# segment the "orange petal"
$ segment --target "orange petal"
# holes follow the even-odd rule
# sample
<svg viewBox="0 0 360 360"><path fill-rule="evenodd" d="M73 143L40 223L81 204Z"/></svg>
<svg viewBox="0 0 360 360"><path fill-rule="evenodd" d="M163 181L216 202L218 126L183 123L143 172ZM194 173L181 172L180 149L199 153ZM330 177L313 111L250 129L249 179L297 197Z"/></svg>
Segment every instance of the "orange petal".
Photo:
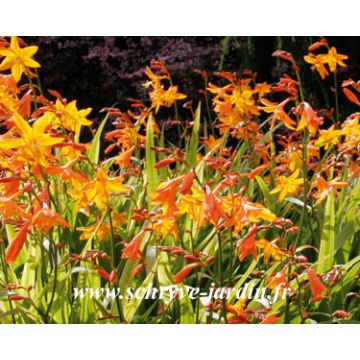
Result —
<svg viewBox="0 0 360 360"><path fill-rule="evenodd" d="M17 257L21 250L25 242L28 231L30 225L29 223L25 223L21 229L19 231L15 237L10 244L6 252L5 260L6 262L11 264L15 262Z"/></svg>
<svg viewBox="0 0 360 360"><path fill-rule="evenodd" d="M355 94L350 90L346 88L344 88L343 91L344 93L348 99L349 100L359 106L360 106L360 102Z"/></svg>
<svg viewBox="0 0 360 360"><path fill-rule="evenodd" d="M189 274L194 268L201 266L201 264L199 263L193 263L187 265L174 276L174 278L173 278L175 283L181 283Z"/></svg>

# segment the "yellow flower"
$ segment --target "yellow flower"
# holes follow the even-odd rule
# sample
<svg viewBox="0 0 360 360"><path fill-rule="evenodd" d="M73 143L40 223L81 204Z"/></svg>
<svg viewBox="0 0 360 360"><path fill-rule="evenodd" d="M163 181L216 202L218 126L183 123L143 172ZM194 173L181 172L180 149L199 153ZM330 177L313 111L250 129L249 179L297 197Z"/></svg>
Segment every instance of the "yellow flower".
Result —
<svg viewBox="0 0 360 360"><path fill-rule="evenodd" d="M57 119L62 126L66 129L75 133L75 134L79 134L82 125L87 126L91 126L92 122L86 118L92 110L91 108L87 108L82 110L78 110L76 104L76 100L72 101L68 104L64 105L58 98L55 104Z"/></svg>
<svg viewBox="0 0 360 360"><path fill-rule="evenodd" d="M156 233L162 235L165 237L169 237L171 234L174 238L174 240L178 240L178 233L176 227L175 219L173 218L165 218L165 217L153 223L153 227L154 233Z"/></svg>
<svg viewBox="0 0 360 360"><path fill-rule="evenodd" d="M315 141L315 145L320 147L323 146L326 151L330 146L331 145L336 145L339 141L339 137L343 135L343 131L339 130L335 130L334 125L333 125L327 130L319 130L320 134L320 135L316 142Z"/></svg>
<svg viewBox="0 0 360 360"><path fill-rule="evenodd" d="M207 148L207 152L209 152L215 148L215 147L218 149L222 148L220 146L223 140L223 138L221 137L217 139L212 135L210 135L207 139L202 142Z"/></svg>
<svg viewBox="0 0 360 360"><path fill-rule="evenodd" d="M13 121L20 136L19 138L9 138L0 140L0 149L19 149L27 160L31 160L38 163L43 166L48 166L47 158L50 154L51 146L61 142L65 139L57 137L53 137L45 132L49 124L49 118L44 116L37 119L32 127L23 119L21 115L14 113L13 117Z"/></svg>
<svg viewBox="0 0 360 360"><path fill-rule="evenodd" d="M200 227L204 216L204 210L203 203L205 195L204 193L200 191L197 187L193 186L191 190L193 194L181 195L180 196L178 204L178 215L186 214L192 219L197 222L197 226Z"/></svg>
<svg viewBox="0 0 360 360"><path fill-rule="evenodd" d="M264 238L262 238L256 242L256 244L259 248L263 248L264 262L267 263L269 262L270 258L272 258L276 261L281 261L283 256L286 252L284 249L279 248L276 244L276 240L270 242Z"/></svg>
<svg viewBox="0 0 360 360"><path fill-rule="evenodd" d="M148 94L152 103L152 107L155 108L155 113L157 113L161 106L171 107L173 103L177 100L185 99L187 95L178 92L178 87L171 85L168 89L164 89L164 87L161 83L161 80L166 79L170 80L169 75L158 76L152 72L152 70L147 66L145 73L149 77L150 81L146 82L143 87L147 88L152 87L153 91Z"/></svg>
<svg viewBox="0 0 360 360"><path fill-rule="evenodd" d="M75 208L77 212L82 206L88 216L89 212L89 203L94 202L98 209L102 211L105 210L109 203L109 197L112 192L127 193L130 191L130 188L122 184L123 178L121 177L112 178L108 177L104 168L100 167L96 172L95 179L87 183L79 189L75 190L68 190L69 195L75 198L77 201Z"/></svg>
<svg viewBox="0 0 360 360"><path fill-rule="evenodd" d="M338 54L336 49L335 47L331 47L328 52L328 54L324 54L318 55L318 57L322 63L327 63L331 72L335 72L337 65L341 66L342 67L346 67L347 65L341 60L347 60L348 56L346 55Z"/></svg>
<svg viewBox="0 0 360 360"><path fill-rule="evenodd" d="M258 223L262 221L274 221L276 217L269 209L265 208L262 204L258 203L254 203L250 201L245 199L239 192L238 194L228 195L222 198L223 206L225 210L229 215L224 222L224 226L227 228L234 227L233 232L233 236L237 236L239 232L243 229L243 227L254 223Z"/></svg>
<svg viewBox="0 0 360 360"><path fill-rule="evenodd" d="M10 46L8 49L0 49L0 55L5 57L0 65L0 71L11 69L12 76L17 83L20 79L22 74L27 68L39 68L40 64L31 58L38 50L38 46L31 46L21 49L16 36L12 36Z"/></svg>
<svg viewBox="0 0 360 360"><path fill-rule="evenodd" d="M277 186L269 193L272 194L279 193L279 201L281 201L289 194L294 194L297 192L300 185L303 184L303 178L298 178L299 172L298 168L291 176L287 177L283 176L279 176L276 180L276 182Z"/></svg>
<svg viewBox="0 0 360 360"><path fill-rule="evenodd" d="M315 56L315 55L311 53L308 55L304 56L304 60L308 63L312 64L313 66L311 67L312 69L317 71L321 77L321 79L325 79L325 77L329 75L329 74L323 62L319 57L319 55Z"/></svg>
<svg viewBox="0 0 360 360"><path fill-rule="evenodd" d="M102 241L106 239L109 234L111 233L111 229L109 224L107 223L100 223L98 222L91 225L84 227L78 227L76 228L77 230L82 232L79 239L82 240L87 240L92 237L96 236L98 240Z"/></svg>
<svg viewBox="0 0 360 360"><path fill-rule="evenodd" d="M354 148L360 143L360 132L359 117L354 117L356 118L350 118L345 121L342 126L342 130L344 135L345 135L344 145L347 146Z"/></svg>

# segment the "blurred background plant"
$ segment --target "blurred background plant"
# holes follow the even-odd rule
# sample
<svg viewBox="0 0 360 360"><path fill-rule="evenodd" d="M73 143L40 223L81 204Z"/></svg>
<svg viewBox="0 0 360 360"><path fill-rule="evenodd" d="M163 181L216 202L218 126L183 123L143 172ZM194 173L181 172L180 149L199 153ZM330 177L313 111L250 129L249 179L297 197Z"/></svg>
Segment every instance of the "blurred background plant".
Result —
<svg viewBox="0 0 360 360"><path fill-rule="evenodd" d="M199 74L190 72L189 69L206 70L209 74L214 71L221 70L239 73L245 69L256 69L257 81L273 83L285 72L289 71L289 65L276 58L271 58L271 54L277 49L285 49L293 54L295 59L300 65L304 63L303 56L309 45L315 41L316 37L248 37L242 36L230 37L104 37L24 37L25 41L39 46L38 59L42 66L42 83L46 89L56 88L70 98L77 98L80 107L93 107L95 113L102 108L116 102L118 107L126 109L128 105L127 98L146 99L146 90L141 86L144 75L144 68L154 58L165 62L174 82L180 85L180 90L188 95L196 103L201 97L199 91L203 86L203 80ZM339 70L339 80L350 78L360 78L360 49L358 45L359 37L329 37L328 41L336 47L340 53L345 53L349 55L348 67ZM330 107L331 99L331 80L321 82L319 77L311 76L311 69L303 72L303 80L305 96L316 107ZM346 101L340 101L341 105L340 112L350 112L357 109ZM180 110L180 115L186 118L186 111Z"/></svg>

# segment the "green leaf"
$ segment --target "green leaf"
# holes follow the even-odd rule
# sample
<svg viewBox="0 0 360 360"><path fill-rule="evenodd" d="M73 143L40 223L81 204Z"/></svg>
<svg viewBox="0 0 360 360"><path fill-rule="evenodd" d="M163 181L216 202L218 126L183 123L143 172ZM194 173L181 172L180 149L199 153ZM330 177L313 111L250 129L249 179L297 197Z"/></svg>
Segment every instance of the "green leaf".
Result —
<svg viewBox="0 0 360 360"><path fill-rule="evenodd" d="M177 284L179 291L184 293L184 296L179 296L180 312L180 324L191 324L195 323L195 316L192 305L191 301L183 284ZM158 257L159 261L157 274L160 287L164 287L174 285L169 265L170 263L168 256L165 252L161 252ZM163 301L170 301L170 298L166 299L164 295Z"/></svg>
<svg viewBox="0 0 360 360"><path fill-rule="evenodd" d="M256 176L256 180L258 184L266 203L265 204L275 215L277 212L277 202L274 197L274 196L270 194L268 187L264 181L260 176Z"/></svg>
<svg viewBox="0 0 360 360"><path fill-rule="evenodd" d="M137 294L139 294L142 296L135 296L131 298L124 308L124 313L125 319L129 322L131 322L146 294L146 291L148 288L153 282L154 276L156 272L158 264L158 258L142 284L135 290Z"/></svg>
<svg viewBox="0 0 360 360"><path fill-rule="evenodd" d="M87 155L89 159L94 165L98 165L99 159L100 148L101 138L102 132L107 121L109 117L109 112L104 118L97 131L92 141L89 149L87 153Z"/></svg>
<svg viewBox="0 0 360 360"><path fill-rule="evenodd" d="M240 279L233 288L233 290L230 295L229 298L229 302L233 301L235 298L238 291L242 286L248 278L249 276L254 270L257 264L257 260L253 260L246 271L241 277Z"/></svg>
<svg viewBox="0 0 360 360"><path fill-rule="evenodd" d="M150 114L147 124L146 135L145 159L146 174L147 190L148 194L156 190L159 182L157 172L155 168L156 159L154 151L150 148L154 146L154 137L153 126L152 122L153 118L152 114Z"/></svg>
<svg viewBox="0 0 360 360"><path fill-rule="evenodd" d="M201 112L201 104L199 101L199 104L195 113L194 120L193 130L192 133L189 148L187 149L186 160L186 161L190 166L195 167L196 165L196 156L198 151L199 137L200 120Z"/></svg>
<svg viewBox="0 0 360 360"><path fill-rule="evenodd" d="M326 202L325 209L324 218L321 237L320 245L320 249L317 267L317 272L322 273L328 270L332 267L333 263L333 258L335 246L335 214L334 199L334 195L332 192L328 197Z"/></svg>
<svg viewBox="0 0 360 360"><path fill-rule="evenodd" d="M352 238L356 232L360 230L360 219L355 217L356 218L350 219L348 220L346 224L342 227L340 232L336 234L335 239L335 252L339 250L343 245L344 243Z"/></svg>

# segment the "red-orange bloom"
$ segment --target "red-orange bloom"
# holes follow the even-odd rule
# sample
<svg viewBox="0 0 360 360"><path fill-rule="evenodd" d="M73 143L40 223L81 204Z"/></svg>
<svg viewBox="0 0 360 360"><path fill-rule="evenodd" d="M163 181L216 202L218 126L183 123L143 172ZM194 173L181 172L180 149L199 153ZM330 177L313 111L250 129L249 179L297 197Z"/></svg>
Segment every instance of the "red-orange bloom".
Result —
<svg viewBox="0 0 360 360"><path fill-rule="evenodd" d="M121 152L116 158L115 163L119 165L122 168L126 168L130 165L131 161L131 158L134 150L134 146L128 150Z"/></svg>
<svg viewBox="0 0 360 360"><path fill-rule="evenodd" d="M160 204L164 207L164 213L169 216L174 214L177 209L176 204L176 195L177 187L181 177L176 178L171 180L165 183L161 184L157 190L153 193L149 195L151 199L151 203Z"/></svg>
<svg viewBox="0 0 360 360"><path fill-rule="evenodd" d="M178 272L173 278L174 282L177 283L181 283L190 273L194 268L201 266L201 263L193 263L187 265Z"/></svg>
<svg viewBox="0 0 360 360"><path fill-rule="evenodd" d="M242 240L238 250L239 254L239 257L240 261L244 260L248 255L252 255L255 260L257 256L255 237L255 232L254 232L247 236Z"/></svg>
<svg viewBox="0 0 360 360"><path fill-rule="evenodd" d="M139 257L140 251L140 247L139 249L140 243L144 232L143 230L138 234L136 235L123 251L122 256L122 258L127 258L131 260L136 261Z"/></svg>
<svg viewBox="0 0 360 360"><path fill-rule="evenodd" d="M54 226L60 226L63 228L68 228L69 226L65 219L55 212L49 208L47 204L43 204L43 206L35 215L32 221L32 225L42 232L44 233L48 233Z"/></svg>
<svg viewBox="0 0 360 360"><path fill-rule="evenodd" d="M194 171L192 168L184 177L183 181L179 189L179 192L183 195L185 195L189 193L191 189L193 183L194 177Z"/></svg>
<svg viewBox="0 0 360 360"><path fill-rule="evenodd" d="M259 323L262 324L276 324L280 319L281 318L277 317L278 312L275 313L267 317Z"/></svg>
<svg viewBox="0 0 360 360"><path fill-rule="evenodd" d="M5 259L6 263L10 263L11 264L15 262L17 257L21 250L25 242L28 231L29 231L30 223L26 222L19 231L15 237L10 244L6 252Z"/></svg>
<svg viewBox="0 0 360 360"><path fill-rule="evenodd" d="M346 96L348 99L349 100L359 106L360 106L360 102L356 95L350 90L346 88L344 88L343 91Z"/></svg>
<svg viewBox="0 0 360 360"><path fill-rule="evenodd" d="M311 268L307 268L307 272L310 286L310 289L313 296L311 300L309 300L313 303L325 298L326 298L322 293L326 291L328 291L327 287L323 284L318 276Z"/></svg>
<svg viewBox="0 0 360 360"><path fill-rule="evenodd" d="M214 226L218 227L218 223L221 217L224 219L228 218L227 217L226 213L223 211L220 205L220 202L213 192L211 191L210 187L206 185L206 188L204 202L204 209L205 215Z"/></svg>
<svg viewBox="0 0 360 360"><path fill-rule="evenodd" d="M177 159L172 158L169 158L161 160L154 165L154 166L156 169L160 169L161 168L169 165L177 161L175 160Z"/></svg>
<svg viewBox="0 0 360 360"><path fill-rule="evenodd" d="M287 289L291 288L290 285L287 280L286 275L286 266L284 266L281 270L274 275L270 276L267 281L268 281L268 288L272 289L276 289L279 285L283 289L287 288Z"/></svg>

